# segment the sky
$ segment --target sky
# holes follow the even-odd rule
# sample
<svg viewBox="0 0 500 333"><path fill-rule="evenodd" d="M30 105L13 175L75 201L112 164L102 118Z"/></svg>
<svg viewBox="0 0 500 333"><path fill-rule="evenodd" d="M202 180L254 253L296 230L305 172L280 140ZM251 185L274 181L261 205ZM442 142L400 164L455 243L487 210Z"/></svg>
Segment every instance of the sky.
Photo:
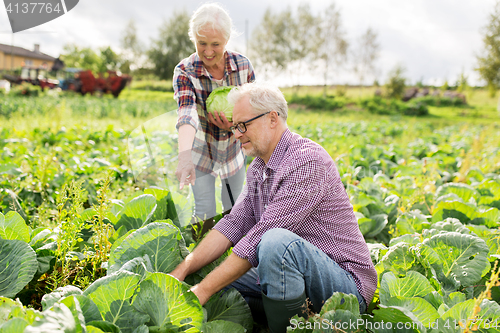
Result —
<svg viewBox="0 0 500 333"><path fill-rule="evenodd" d="M383 83L391 70L398 65L405 67L405 76L411 84L420 81L426 84L441 85L446 80L452 85L462 72L467 76L470 84L483 84L474 70L477 56L483 49L482 33L497 0L415 0L411 1L391 0L336 0L348 40L352 43L370 27L377 33L380 46L380 54L377 63L379 82ZM132 1L128 0L80 0L76 7L57 19L25 31L12 34L5 7L0 4L0 43L33 49L35 44L40 44L40 51L57 58L66 43L74 43L80 46L97 49L105 45L119 51L121 38L127 22L131 19L135 21L138 36L147 47L158 35L159 27L177 11L184 11L191 15L204 1L188 0L177 1L155 0ZM276 13L289 7L294 11L304 0L283 0L271 2L262 0L218 0L228 11L239 34L230 41L227 48L246 53L246 39L260 22L267 8L271 8ZM356 83L351 70L345 69L334 82L338 84ZM317 14L332 2L325 0L309 0L312 12ZM320 79L312 77L303 77L302 84L321 84ZM276 84L285 85L289 81L284 74L274 79ZM256 68L257 78L260 71Z"/></svg>

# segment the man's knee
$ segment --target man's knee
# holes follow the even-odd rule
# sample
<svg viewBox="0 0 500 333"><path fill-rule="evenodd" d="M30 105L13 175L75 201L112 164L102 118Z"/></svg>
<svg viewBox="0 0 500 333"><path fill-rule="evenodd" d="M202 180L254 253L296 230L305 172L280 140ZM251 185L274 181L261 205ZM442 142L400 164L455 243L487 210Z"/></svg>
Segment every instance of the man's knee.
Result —
<svg viewBox="0 0 500 333"><path fill-rule="evenodd" d="M264 233L257 247L257 252L259 263L263 260L274 259L281 258L284 254L290 244L295 241L301 239L299 236L290 231L286 229L279 228L271 229Z"/></svg>

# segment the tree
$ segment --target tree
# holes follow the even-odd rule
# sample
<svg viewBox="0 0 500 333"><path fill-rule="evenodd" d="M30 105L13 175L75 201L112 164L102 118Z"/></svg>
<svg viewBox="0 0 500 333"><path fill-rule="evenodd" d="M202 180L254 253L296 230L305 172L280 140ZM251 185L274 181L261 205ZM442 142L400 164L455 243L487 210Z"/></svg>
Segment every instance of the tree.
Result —
<svg viewBox="0 0 500 333"><path fill-rule="evenodd" d="M386 84L387 96L390 98L395 98L400 99L403 97L406 85L406 79L403 75L405 71L404 67L401 65L397 65L390 71L388 76L388 80Z"/></svg>
<svg viewBox="0 0 500 333"><path fill-rule="evenodd" d="M375 80L376 76L376 68L375 64L379 56L380 46L377 41L377 33L370 28L369 27L364 34L360 36L357 42L356 48L353 54L354 68L354 72L357 76L360 84L362 87L367 76L371 75Z"/></svg>
<svg viewBox="0 0 500 333"><path fill-rule="evenodd" d="M160 27L159 38L153 41L153 44L147 53L150 60L154 67L155 74L161 79L169 80L172 79L174 68L182 59L190 55L195 50L193 43L189 38L188 34L190 17L184 12L174 13L172 18Z"/></svg>
<svg viewBox="0 0 500 333"><path fill-rule="evenodd" d="M123 50L121 56L123 60L120 70L125 73L129 73L131 69L142 67L143 63L144 48L142 43L139 40L137 36L137 31L135 22L132 18L127 24L123 33L120 44Z"/></svg>
<svg viewBox="0 0 500 333"><path fill-rule="evenodd" d="M66 67L71 67L84 69L91 70L98 73L102 65L102 61L99 55L94 51L88 47L81 48L75 44L67 44L63 47L63 51L61 55L61 60L63 60Z"/></svg>
<svg viewBox="0 0 500 333"><path fill-rule="evenodd" d="M464 92L469 89L468 80L468 76L466 75L465 74L463 70L462 70L456 83L457 91L460 92Z"/></svg>
<svg viewBox="0 0 500 333"><path fill-rule="evenodd" d="M294 58L290 32L293 31L294 24L292 18L292 13L289 7L282 13L274 14L269 7L265 13L262 21L253 32L250 42L250 52L249 56L255 64L257 68L262 68L265 77L269 72L274 73L281 70L286 70L291 62Z"/></svg>
<svg viewBox="0 0 500 333"><path fill-rule="evenodd" d="M484 49L481 56L477 56L478 66L476 69L481 77L486 82L491 96L495 96L496 92L500 83L500 2L497 1L493 13L490 14L489 21L484 30L484 38L483 36Z"/></svg>
<svg viewBox="0 0 500 333"><path fill-rule="evenodd" d="M324 90L323 95L326 96L327 87L330 77L337 72L338 69L346 63L347 59L348 42L347 42L344 31L342 27L340 12L336 7L333 1L325 10L319 18L319 24L317 27L317 36L316 40L318 44L316 51L315 57L322 65L321 70L324 80Z"/></svg>
<svg viewBox="0 0 500 333"><path fill-rule="evenodd" d="M318 46L316 38L317 26L318 18L312 14L308 3L302 3L297 10L297 15L293 20L293 25L291 28L290 42L292 49L291 62L295 62L296 72L299 73L298 78L302 75L303 62L307 60L311 69L314 55ZM301 85L299 81L297 85Z"/></svg>
<svg viewBox="0 0 500 333"><path fill-rule="evenodd" d="M104 47L100 49L100 64L98 72L105 72L108 70L112 70L114 71L118 69L121 62L122 61L120 56L116 53L108 46L109 47Z"/></svg>

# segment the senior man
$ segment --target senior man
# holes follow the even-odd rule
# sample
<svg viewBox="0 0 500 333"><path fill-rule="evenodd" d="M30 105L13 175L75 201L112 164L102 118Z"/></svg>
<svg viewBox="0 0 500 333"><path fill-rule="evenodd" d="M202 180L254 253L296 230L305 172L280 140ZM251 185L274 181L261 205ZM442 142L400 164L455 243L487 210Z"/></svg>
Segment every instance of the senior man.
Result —
<svg viewBox="0 0 500 333"><path fill-rule="evenodd" d="M256 157L248 168L246 186L230 213L221 219L198 246L171 274L180 280L218 258L233 245L233 253L202 281L191 289L203 304L215 293L231 284L246 296L261 297L271 332L284 332L291 317L307 310L307 300L312 311L318 312L325 301L336 291L356 295L362 313L373 297L377 284L377 275L371 260L368 248L358 226L352 207L333 160L320 145L289 130L286 123L288 110L286 101L280 90L269 86L249 83L232 90L227 99L234 104L232 132L240 142L246 155Z"/></svg>

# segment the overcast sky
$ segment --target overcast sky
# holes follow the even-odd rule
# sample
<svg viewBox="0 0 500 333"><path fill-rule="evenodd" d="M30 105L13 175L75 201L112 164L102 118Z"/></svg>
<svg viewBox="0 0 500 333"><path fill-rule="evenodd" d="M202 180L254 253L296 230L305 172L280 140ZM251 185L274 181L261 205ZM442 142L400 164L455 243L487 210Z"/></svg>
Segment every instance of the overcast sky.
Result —
<svg viewBox="0 0 500 333"><path fill-rule="evenodd" d="M391 0L335 0L341 12L344 27L347 33L349 40L353 41L370 27L376 31L381 48L380 58L377 64L380 71L379 81L383 82L387 73L398 64L406 68L406 77L413 83L421 80L429 84L441 84L446 80L453 84L462 71L468 76L471 83L480 83L474 69L476 62L476 56L482 49L482 29L486 24L495 4L495 0L415 0L411 1ZM19 46L32 49L34 44L40 44L42 52L57 57L66 43L75 43L81 46L96 48L109 45L118 51L125 24L131 19L135 20L138 35L145 44L149 45L152 38L157 38L159 26L176 11L186 10L190 15L203 2L192 0L173 1L163 0L81 0L76 7L65 15L43 25L12 35L5 7L0 4L0 43ZM293 0L283 0L272 2L261 0L220 0L233 18L235 28L242 33L230 43L229 47L245 53L246 21L250 32L259 24L266 9L270 7L277 12L289 6L294 10L303 1ZM330 2L325 0L308 0L313 12L317 13L326 7ZM348 76L339 77L339 83L350 80Z"/></svg>

